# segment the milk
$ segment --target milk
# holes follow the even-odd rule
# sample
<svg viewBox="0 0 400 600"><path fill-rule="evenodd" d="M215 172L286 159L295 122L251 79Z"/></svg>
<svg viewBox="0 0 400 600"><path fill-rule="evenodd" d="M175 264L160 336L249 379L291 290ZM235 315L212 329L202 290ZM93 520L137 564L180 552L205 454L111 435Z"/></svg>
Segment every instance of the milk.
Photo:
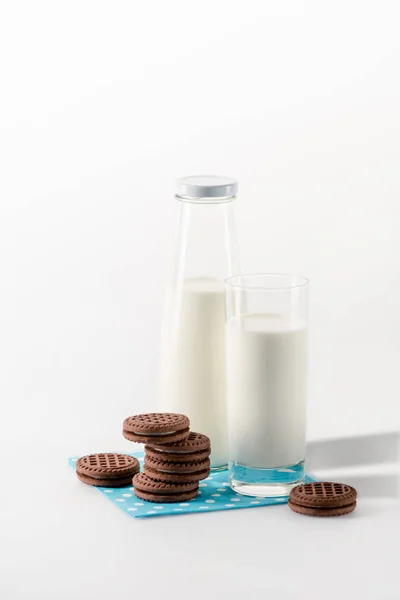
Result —
<svg viewBox="0 0 400 600"><path fill-rule="evenodd" d="M227 325L228 377L228 397L230 460L249 467L262 468L283 467L293 465L304 459L305 453L308 336L305 323L292 323L278 315L267 315L249 314L231 318Z"/></svg>
<svg viewBox="0 0 400 600"><path fill-rule="evenodd" d="M184 413L190 418L191 430L203 433L210 437L212 450L211 459L211 467L227 465L228 456L226 392L225 300L224 284L217 279L209 278L183 279L182 286L171 297L168 310L170 314L166 321L169 325L164 337L161 365L161 410Z"/></svg>

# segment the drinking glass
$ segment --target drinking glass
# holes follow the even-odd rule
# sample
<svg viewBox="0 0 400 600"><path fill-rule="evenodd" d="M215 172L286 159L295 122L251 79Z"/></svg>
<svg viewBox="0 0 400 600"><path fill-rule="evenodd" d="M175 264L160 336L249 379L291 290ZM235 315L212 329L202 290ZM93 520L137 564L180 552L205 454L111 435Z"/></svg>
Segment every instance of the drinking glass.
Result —
<svg viewBox="0 0 400 600"><path fill-rule="evenodd" d="M227 399L229 434L229 467L230 483L233 490L242 494L254 496L276 496L287 495L292 487L304 479L304 464L306 441L306 417L308 354L308 280L303 277L287 274L249 274L232 277L226 280L227 350Z"/></svg>

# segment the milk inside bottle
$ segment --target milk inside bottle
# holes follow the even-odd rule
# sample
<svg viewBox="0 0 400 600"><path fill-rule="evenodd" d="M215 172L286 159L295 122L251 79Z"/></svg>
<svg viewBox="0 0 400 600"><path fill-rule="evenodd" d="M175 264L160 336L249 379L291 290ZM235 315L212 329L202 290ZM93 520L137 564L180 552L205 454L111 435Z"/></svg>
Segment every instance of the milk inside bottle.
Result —
<svg viewBox="0 0 400 600"><path fill-rule="evenodd" d="M178 230L174 268L168 291L163 326L160 375L160 407L162 411L179 412L187 415L191 422L191 429L208 435L211 440L211 468L221 468L227 465L228 451L226 380L225 297L224 281L229 275L240 273L233 209L237 193L237 182L230 178L210 176L184 178L177 181L178 219Z"/></svg>

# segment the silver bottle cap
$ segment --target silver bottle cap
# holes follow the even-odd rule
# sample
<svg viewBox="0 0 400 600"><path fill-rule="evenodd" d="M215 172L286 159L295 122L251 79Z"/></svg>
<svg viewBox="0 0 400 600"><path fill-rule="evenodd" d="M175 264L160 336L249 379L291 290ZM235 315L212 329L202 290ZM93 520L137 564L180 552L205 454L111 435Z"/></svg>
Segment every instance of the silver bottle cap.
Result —
<svg viewBox="0 0 400 600"><path fill-rule="evenodd" d="M205 200L213 198L229 198L235 196L238 191L238 182L234 179L235 178L211 175L206 175L202 176L191 176L178 179L176 183L176 194L178 197L190 199L203 199Z"/></svg>

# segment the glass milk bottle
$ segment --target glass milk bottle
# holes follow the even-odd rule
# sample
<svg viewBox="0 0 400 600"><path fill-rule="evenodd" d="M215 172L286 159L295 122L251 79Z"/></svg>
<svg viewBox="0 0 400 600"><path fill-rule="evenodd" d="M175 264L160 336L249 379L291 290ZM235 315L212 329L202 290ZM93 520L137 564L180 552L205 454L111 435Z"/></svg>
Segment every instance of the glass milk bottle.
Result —
<svg viewBox="0 0 400 600"><path fill-rule="evenodd" d="M191 419L191 430L206 434L211 440L211 468L224 468L228 461L226 387L225 297L224 282L227 277L240 273L240 268L233 212L238 186L236 179L214 176L183 177L177 181L176 197L178 201L178 227L174 268L168 291L163 327L161 356L160 391L160 407L162 411L184 413Z"/></svg>

